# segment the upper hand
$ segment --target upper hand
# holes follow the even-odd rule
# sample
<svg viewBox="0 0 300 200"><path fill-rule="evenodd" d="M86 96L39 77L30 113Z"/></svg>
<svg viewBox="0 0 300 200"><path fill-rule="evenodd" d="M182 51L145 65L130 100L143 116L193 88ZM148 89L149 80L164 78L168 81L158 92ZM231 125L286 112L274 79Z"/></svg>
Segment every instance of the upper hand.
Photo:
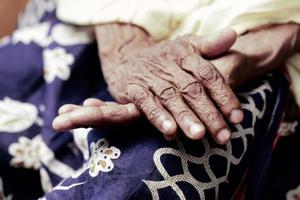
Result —
<svg viewBox="0 0 300 200"><path fill-rule="evenodd" d="M235 87L259 75L263 74L272 69L283 64L288 58L291 55L297 51L297 43L299 47L299 29L298 25L292 24L286 25L279 25L271 27L266 27L254 30L244 35L239 37L230 52L216 59L212 59L211 61L217 68L223 76L228 84ZM100 107L99 100L87 100L84 106L75 106L67 105L62 107L59 118L61 117L67 120L56 120L64 123L54 123L56 128L74 128L77 126L102 126L108 123L116 124L117 123L128 123L128 121L133 120L141 116L139 111L133 104L106 106L102 103ZM64 111L68 110L74 115L64 113ZM272 42L269 42L269 38L273 38L276 43ZM131 112L128 112L127 107L130 107ZM65 123L66 122L73 122L73 124ZM121 112L116 112L116 108ZM98 106L92 108L90 106Z"/></svg>
<svg viewBox="0 0 300 200"><path fill-rule="evenodd" d="M236 124L242 122L243 116L239 102L235 95L216 68L201 56L204 55L212 57L219 55L227 51L235 41L236 34L232 31L227 31L214 39L210 38L202 38L194 36L179 38L174 41L167 41L144 48L137 49L124 55L120 58L102 58L102 64L107 66L103 70L104 75L106 75L110 92L116 98L118 102L125 103L132 102L143 112L151 123L164 134L170 137L176 135L177 124L181 129L189 138L196 139L202 138L206 129L219 144L224 144L230 139L230 131L223 117L224 116L231 122Z"/></svg>

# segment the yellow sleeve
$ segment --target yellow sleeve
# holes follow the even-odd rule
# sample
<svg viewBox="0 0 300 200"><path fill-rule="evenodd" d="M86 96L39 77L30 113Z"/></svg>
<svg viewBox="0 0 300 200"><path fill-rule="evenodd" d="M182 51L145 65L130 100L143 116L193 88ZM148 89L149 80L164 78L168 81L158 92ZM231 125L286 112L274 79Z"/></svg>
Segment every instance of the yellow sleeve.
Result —
<svg viewBox="0 0 300 200"><path fill-rule="evenodd" d="M284 23L293 22L300 23L300 0L225 0L216 0L208 6L200 7L189 14L173 34L171 38L175 38L181 35L190 34L207 35L225 28L230 27L236 30L239 35L249 30L262 25L278 23Z"/></svg>
<svg viewBox="0 0 300 200"><path fill-rule="evenodd" d="M173 31L177 28L186 15L197 8L209 3L212 0L57 0L58 7L57 10L57 16L62 20L66 22L78 25L87 25L109 23L115 22L126 23L131 23L143 28L157 40L168 38Z"/></svg>

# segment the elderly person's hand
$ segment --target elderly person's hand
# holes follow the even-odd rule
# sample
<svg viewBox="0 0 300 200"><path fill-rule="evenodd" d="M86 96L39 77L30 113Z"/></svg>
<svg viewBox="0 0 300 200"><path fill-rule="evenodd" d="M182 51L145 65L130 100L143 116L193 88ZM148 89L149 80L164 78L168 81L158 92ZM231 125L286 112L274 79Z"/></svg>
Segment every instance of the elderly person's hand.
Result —
<svg viewBox="0 0 300 200"><path fill-rule="evenodd" d="M285 25L278 25L270 27L264 27L250 32L244 35L239 37L229 53L225 54L220 58L211 60L223 76L228 84L235 87L257 76L265 73L278 66L282 66L287 59L294 53L299 50L299 25L291 24L287 24ZM141 116L139 111L133 104L121 105L116 106L115 108L119 108L117 112L109 106L103 106L104 104L99 100L91 99L87 101L88 105L81 106L67 105L60 108L67 111L74 112L71 116L70 114L64 117L66 123L54 123L54 127L74 128L77 126L86 126L101 127L107 123L126 123ZM269 42L271 37L273 42Z"/></svg>
<svg viewBox="0 0 300 200"><path fill-rule="evenodd" d="M146 33L138 28L134 28L123 25L116 25L115 29L108 31L111 27L101 27L96 30L99 38L100 54L103 73L108 84L110 92L119 103L134 103L146 116L151 123L169 138L175 136L178 125L189 138L196 139L202 138L206 128L219 144L224 144L230 139L230 131L223 117L236 124L241 122L243 118L243 114L238 100L233 92L216 68L201 56L211 57L215 57L220 55L227 51L232 45L236 38L236 33L231 30L227 30L217 35L204 38L196 36L187 36L171 41L165 41L157 44L152 41ZM121 42L103 39L113 37L114 40L118 40L121 35ZM64 129L55 123L54 124L57 129Z"/></svg>
<svg viewBox="0 0 300 200"><path fill-rule="evenodd" d="M106 127L126 125L130 123L135 121L141 117L141 113L138 109L133 103L125 104L119 104L115 102L105 102L99 99L93 98L89 98L84 101L82 105L68 104L62 105L58 111L59 117L57 117L59 124L56 124L57 119L53 122L54 127L60 130L60 128L67 129L72 129L86 127L101 128Z"/></svg>

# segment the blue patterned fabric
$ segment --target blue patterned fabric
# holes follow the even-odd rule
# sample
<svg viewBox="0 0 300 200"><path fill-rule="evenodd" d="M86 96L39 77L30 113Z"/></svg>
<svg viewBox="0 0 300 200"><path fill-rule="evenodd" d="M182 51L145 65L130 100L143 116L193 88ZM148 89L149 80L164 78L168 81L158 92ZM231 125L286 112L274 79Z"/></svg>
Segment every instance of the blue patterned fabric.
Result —
<svg viewBox="0 0 300 200"><path fill-rule="evenodd" d="M231 142L224 146L216 145L209 136L200 141L191 141L181 136L177 142L168 142L163 139L162 135L144 119L132 126L105 130L78 129L63 133L56 133L51 126L52 121L61 105L68 103L80 104L87 97L95 97L104 100L113 100L107 90L102 75L97 53L98 51L91 30L87 27L75 27L57 20L54 13L55 5L51 0L36 0L31 2L20 23L20 28L10 36L2 40L0 46L0 166L0 196L2 191L6 199L24 199L24 193L27 199L35 199L38 193L27 194L24 189L37 178L36 173L40 175L42 189L46 193L43 199L95 199L99 200L148 199L230 199L234 196L247 170L253 170L250 180L256 183L262 182L268 165L272 150L272 143L281 120L288 86L284 76L278 72L273 72L246 86L240 88L237 92L245 113L245 119L241 125L230 127L233 133ZM13 169L19 169L18 173L25 174L24 184L13 184L22 181L9 172ZM252 192L259 191L254 183ZM33 179L28 178L27 174L31 174Z"/></svg>

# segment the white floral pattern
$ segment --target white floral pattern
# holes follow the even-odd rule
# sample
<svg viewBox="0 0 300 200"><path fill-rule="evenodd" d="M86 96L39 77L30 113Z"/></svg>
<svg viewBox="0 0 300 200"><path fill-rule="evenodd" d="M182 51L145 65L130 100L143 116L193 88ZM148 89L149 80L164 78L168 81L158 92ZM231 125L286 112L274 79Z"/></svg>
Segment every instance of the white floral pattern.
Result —
<svg viewBox="0 0 300 200"><path fill-rule="evenodd" d="M46 12L52 12L55 10L56 4L56 0L33 0L29 1L24 11L20 17L18 23L18 25L20 28L24 27L31 26L35 25L39 23Z"/></svg>
<svg viewBox="0 0 300 200"><path fill-rule="evenodd" d="M43 47L44 47L50 44L52 40L52 39L48 37L48 33L50 29L50 23L46 22L45 23L41 23L41 24L29 27L24 27L26 28L19 29L12 34L12 43L15 44L20 42L26 45L31 44L29 43L33 42Z"/></svg>
<svg viewBox="0 0 300 200"><path fill-rule="evenodd" d="M44 62L44 78L47 83L51 83L55 80L56 76L62 80L68 80L70 76L71 72L70 67L74 62L75 58L72 54L68 54L65 49L61 48L62 47L58 47L52 50L48 49L44 50L43 54Z"/></svg>
<svg viewBox="0 0 300 200"><path fill-rule="evenodd" d="M7 97L6 97L1 101L0 99L0 132L4 132L13 133L20 132L25 130L32 126L33 124L39 120L38 115L38 110L33 104L25 103L19 101L13 100Z"/></svg>
<svg viewBox="0 0 300 200"><path fill-rule="evenodd" d="M76 27L59 23L54 25L51 31L51 25L48 21L40 24L16 30L12 35L11 40L12 44L21 43L27 45L33 42L42 47L48 47L51 43L55 42L60 45L67 46L77 45L84 44L88 44L92 42L94 38L93 32L90 28ZM6 38L7 41L10 38Z"/></svg>
<svg viewBox="0 0 300 200"><path fill-rule="evenodd" d="M77 147L79 148L82 153L85 160L87 160L89 159L89 155L88 138L88 133L93 129L89 128L77 128L79 129L75 129L71 132L73 133L73 137Z"/></svg>
<svg viewBox="0 0 300 200"><path fill-rule="evenodd" d="M64 24L58 24L54 26L52 30L52 34L53 41L57 42L58 44L66 46L83 44L87 44L92 42L94 37L93 37L91 28L76 27Z"/></svg>
<svg viewBox="0 0 300 200"><path fill-rule="evenodd" d="M52 190L53 186L51 182L50 177L46 170L47 169L41 168L40 169L40 176L41 184L42 188L45 193L50 192Z"/></svg>
<svg viewBox="0 0 300 200"><path fill-rule="evenodd" d="M92 154L88 164L89 168L89 173L91 177L95 177L98 175L100 171L103 172L107 172L111 171L114 167L114 165L112 161L112 159L117 159L121 155L121 151L117 148L112 146L110 148L108 141L104 139L101 139L96 142L98 143L91 143L91 150Z"/></svg>
<svg viewBox="0 0 300 200"><path fill-rule="evenodd" d="M34 169L36 170L40 168L41 164L39 158L39 153L40 149L41 139L40 137L36 137L32 139L30 139L26 137L21 136L18 140L18 143L12 143L9 147L8 151L13 157L11 161L10 162L11 166L16 167L23 167L29 169Z"/></svg>

